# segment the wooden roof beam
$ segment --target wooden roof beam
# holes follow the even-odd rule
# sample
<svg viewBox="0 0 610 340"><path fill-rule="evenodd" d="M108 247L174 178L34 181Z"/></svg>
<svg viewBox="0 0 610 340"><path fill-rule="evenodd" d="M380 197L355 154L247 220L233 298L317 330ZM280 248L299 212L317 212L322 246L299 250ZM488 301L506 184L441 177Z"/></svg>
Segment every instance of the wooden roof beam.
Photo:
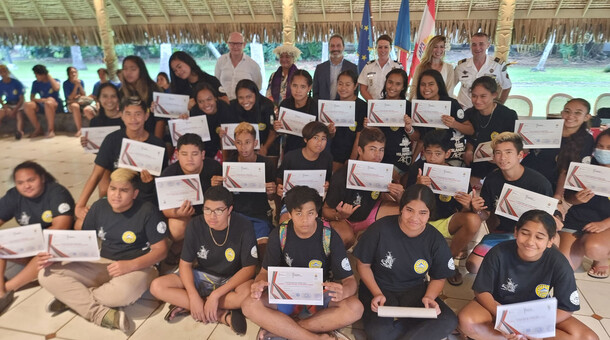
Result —
<svg viewBox="0 0 610 340"><path fill-rule="evenodd" d="M147 16L140 4L138 0L132 0L137 9L140 14L140 15L147 24L149 21Z"/></svg>
<svg viewBox="0 0 610 340"><path fill-rule="evenodd" d="M270 0L269 1L270 8L273 16L274 21L277 20L275 11L273 6L273 2L274 1Z"/></svg>
<svg viewBox="0 0 610 340"><path fill-rule="evenodd" d="M593 1L594 0L589 0L584 9L582 16L584 17L586 14L589 8Z"/></svg>
<svg viewBox="0 0 610 340"><path fill-rule="evenodd" d="M34 10L34 11L39 19L42 25L42 26L46 26L45 21L41 14L35 1L31 1L32 6Z"/></svg>
<svg viewBox="0 0 610 340"><path fill-rule="evenodd" d="M68 11L64 3L63 4L63 0L58 0L58 2L63 9L68 20L71 24L73 27L74 25L74 21Z"/></svg>
<svg viewBox="0 0 610 340"><path fill-rule="evenodd" d="M326 13L325 11L324 0L320 0L321 7L324 20L326 20Z"/></svg>
<svg viewBox="0 0 610 340"><path fill-rule="evenodd" d="M4 12L7 18L7 20L9 23L10 27L14 27L14 24L13 19L4 1L1 1L0 3L2 6Z"/></svg>
<svg viewBox="0 0 610 340"><path fill-rule="evenodd" d="M252 19L255 19L255 14L253 10L253 8L251 4L250 0L246 0L248 7L252 17Z"/></svg>
<svg viewBox="0 0 610 340"><path fill-rule="evenodd" d="M470 1L468 9L468 13L467 18L470 18L470 16L473 4L473 0L470 0Z"/></svg>
<svg viewBox="0 0 610 340"><path fill-rule="evenodd" d="M528 8L527 15L529 16L532 10L535 0L531 0L531 1Z"/></svg>
<svg viewBox="0 0 610 340"><path fill-rule="evenodd" d="M160 0L155 0L155 4L156 2L158 6L165 18L166 18L167 22L171 22L170 16L169 15L167 11L163 5Z"/></svg>
<svg viewBox="0 0 610 340"><path fill-rule="evenodd" d="M202 0L203 3L207 9L207 10L212 21L213 22L215 22L216 21L211 9L211 8L208 3L207 0Z"/></svg>
<svg viewBox="0 0 610 340"><path fill-rule="evenodd" d="M294 9L295 23L299 21L298 12L298 8L296 0L293 7L294 7Z"/></svg>
<svg viewBox="0 0 610 340"><path fill-rule="evenodd" d="M349 0L350 8L350 17L353 21L354 16L353 13L353 4L352 0Z"/></svg>
<svg viewBox="0 0 610 340"><path fill-rule="evenodd" d="M124 24L127 24L127 18L124 11L122 9L115 0L108 0L119 16L121 20Z"/></svg>
<svg viewBox="0 0 610 340"><path fill-rule="evenodd" d="M186 14L189 19L189 20L192 24L193 22L192 16L189 9L186 4L184 0L179 0L180 3Z"/></svg>
<svg viewBox="0 0 610 340"><path fill-rule="evenodd" d="M560 0L560 1L557 7L555 14L556 17L559 12L564 0Z"/></svg>
<svg viewBox="0 0 610 340"><path fill-rule="evenodd" d="M228 0L224 0L224 2L226 6L230 16L232 20L234 20L234 16L232 12L231 8L228 2Z"/></svg>

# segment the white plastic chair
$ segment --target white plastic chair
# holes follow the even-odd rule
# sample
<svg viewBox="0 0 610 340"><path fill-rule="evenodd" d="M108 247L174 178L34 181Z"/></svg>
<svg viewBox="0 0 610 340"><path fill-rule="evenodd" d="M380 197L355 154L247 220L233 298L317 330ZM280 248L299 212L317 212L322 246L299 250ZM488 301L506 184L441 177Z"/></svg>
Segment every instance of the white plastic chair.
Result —
<svg viewBox="0 0 610 340"><path fill-rule="evenodd" d="M563 93L556 93L550 97L547 103L547 108L546 113L547 117L550 115L560 115L567 101L573 98L573 97L567 94Z"/></svg>
<svg viewBox="0 0 610 340"><path fill-rule="evenodd" d="M596 99L593 111L590 113L593 115L597 115L600 108L610 108L610 93L602 93ZM600 117L603 118L610 118L610 117Z"/></svg>
<svg viewBox="0 0 610 340"><path fill-rule="evenodd" d="M504 105L509 108L516 111L518 115L519 119L531 117L533 113L533 106L532 101L528 98L524 96L518 95L509 95Z"/></svg>

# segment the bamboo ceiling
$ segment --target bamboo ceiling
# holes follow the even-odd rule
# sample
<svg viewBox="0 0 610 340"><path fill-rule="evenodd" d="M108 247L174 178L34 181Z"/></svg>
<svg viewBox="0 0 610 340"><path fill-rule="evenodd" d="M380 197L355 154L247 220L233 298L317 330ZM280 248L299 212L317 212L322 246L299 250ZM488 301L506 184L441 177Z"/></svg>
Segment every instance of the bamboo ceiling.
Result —
<svg viewBox="0 0 610 340"><path fill-rule="evenodd" d="M140 44L166 42L180 43L218 41L224 41L230 32L241 31L250 39L257 36L260 41L281 42L282 0L106 0L106 7L114 32L115 43L136 43ZM46 45L50 44L69 45L101 45L92 0L0 0L0 42L7 44ZM592 39L598 42L610 42L610 0L516 0L516 10L513 34L513 44L543 43L552 30L557 29L557 42L574 43ZM360 25L364 0L295 0L297 5L297 40L302 41L321 40L333 33L339 33L349 41L353 41ZM437 0L436 33L448 35L453 42L467 42L469 36L480 29L493 35L495 31L499 0ZM373 13L373 24L376 34L395 32L400 0L371 0L371 9ZM415 36L426 0L411 0L411 34Z"/></svg>

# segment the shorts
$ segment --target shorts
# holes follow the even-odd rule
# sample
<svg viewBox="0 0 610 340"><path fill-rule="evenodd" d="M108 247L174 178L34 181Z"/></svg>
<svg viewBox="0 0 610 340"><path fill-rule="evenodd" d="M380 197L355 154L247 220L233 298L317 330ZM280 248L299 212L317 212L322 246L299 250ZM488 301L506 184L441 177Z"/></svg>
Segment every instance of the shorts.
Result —
<svg viewBox="0 0 610 340"><path fill-rule="evenodd" d="M480 243L475 246L472 253L477 255L483 257L488 253L490 249L502 242L511 240L516 239L512 233L492 233L484 236Z"/></svg>
<svg viewBox="0 0 610 340"><path fill-rule="evenodd" d="M193 269L194 282L198 292L201 297L206 297L210 295L214 290L225 284L231 277L222 277L203 272L195 269Z"/></svg>
<svg viewBox="0 0 610 340"><path fill-rule="evenodd" d="M307 317L312 315L316 313L317 311L328 308L328 306L332 298L330 296L328 291L324 291L323 296L323 305L320 306L304 305L278 304L277 306L277 310L289 316L302 316Z"/></svg>
<svg viewBox="0 0 610 340"><path fill-rule="evenodd" d="M381 204L381 200L379 199L375 204L368 216L363 220L361 221L354 222L347 220L345 221L353 228L351 229L356 233L360 231L362 231L368 228L371 224L375 222L378 210L379 210Z"/></svg>
<svg viewBox="0 0 610 340"><path fill-rule="evenodd" d="M55 113L65 113L62 101L59 101ZM38 113L45 113L44 107L44 103L37 103Z"/></svg>
<svg viewBox="0 0 610 340"><path fill-rule="evenodd" d="M264 239L267 239L270 232L272 228L272 225L270 221L256 218L247 216L248 215L240 214L244 217L252 222L254 229L255 234L257 241Z"/></svg>
<svg viewBox="0 0 610 340"><path fill-rule="evenodd" d="M433 221L428 221L428 223L434 227L446 238L451 238L451 235L449 231L449 225L454 215L452 215L446 218Z"/></svg>

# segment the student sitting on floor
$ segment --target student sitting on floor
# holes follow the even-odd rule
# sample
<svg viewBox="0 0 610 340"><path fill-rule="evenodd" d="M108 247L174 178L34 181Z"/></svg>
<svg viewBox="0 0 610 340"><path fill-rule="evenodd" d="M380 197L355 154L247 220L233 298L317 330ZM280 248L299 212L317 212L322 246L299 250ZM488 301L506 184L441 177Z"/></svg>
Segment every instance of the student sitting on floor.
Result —
<svg viewBox="0 0 610 340"><path fill-rule="evenodd" d="M180 314L190 313L196 321L207 323L220 322L230 326L233 331L240 335L246 334L246 320L239 309L241 303L249 294L248 285L241 285L254 277L258 257L252 224L243 216L233 211L233 196L227 189L221 186L214 186L205 191L204 196L203 216L197 216L190 221L187 227L184 245L179 266L179 274L170 274L155 279L151 285L151 293L159 299L172 304L164 319L170 321Z"/></svg>
<svg viewBox="0 0 610 340"><path fill-rule="evenodd" d="M446 238L451 238L450 250L454 259L466 259L465 249L470 241L475 237L481 225L481 218L471 210L471 196L464 192L459 192L454 197L435 193L436 203L436 209L429 222L433 226ZM438 165L449 166L447 162L452 153L449 138L451 132L444 130L435 130L427 133L423 139L425 160L421 159L410 166L407 187L415 183L431 186L431 178L422 174L425 163ZM454 276L448 278L448 282L453 285L459 285L463 283L462 275L456 266Z"/></svg>
<svg viewBox="0 0 610 340"><path fill-rule="evenodd" d="M344 165L333 174L322 212L323 217L328 220L333 228L341 237L347 250L355 244L357 235L363 231L376 220L388 215L394 215L398 213L398 202L404 191L402 185L391 182L388 186L389 193L385 193L347 189L346 182L348 171L347 165ZM358 150L359 160L379 163L383 159L386 139L384 133L378 128L372 127L363 129L358 140Z"/></svg>
<svg viewBox="0 0 610 340"><path fill-rule="evenodd" d="M0 226L14 218L18 224L22 226L40 223L43 229L71 229L74 222L74 201L69 191L64 187L56 182L55 178L40 165L31 161L27 161L15 166L12 177L15 187L7 191L6 195L0 198ZM0 315L14 301L14 291L37 279L37 259L30 257L17 259L0 259ZM9 280L5 278L7 261L15 262L25 266L22 270Z"/></svg>
<svg viewBox="0 0 610 340"><path fill-rule="evenodd" d="M274 336L293 339L326 339L339 338L339 332L333 331L350 325L361 317L363 308L355 295L357 286L345 249L338 234L317 217L323 201L316 190L305 186L296 186L286 194L286 205L291 219L271 233L262 268L251 287L251 297L245 299L241 306L245 315L261 327L257 339L267 339ZM269 266L309 267L322 268L324 273L324 305L308 318L296 321L291 317L299 309L294 305L271 305L264 290L268 285L267 279ZM340 282L329 282L331 271L333 279ZM306 307L309 311L314 308Z"/></svg>
<svg viewBox="0 0 610 340"><path fill-rule="evenodd" d="M425 339L429 340L445 338L457 325L456 315L439 297L444 286L445 279L453 275L455 267L453 259L445 240L437 230L427 223L435 205L435 198L430 188L420 184L416 184L407 188L400 201L400 214L382 218L370 226L362 236L354 251L361 280L359 290L359 297L365 308L363 319L364 329L369 340L382 339ZM422 307L436 309L437 319L431 319L378 317L377 313L380 306ZM426 282L426 275L430 276L430 281Z"/></svg>
<svg viewBox="0 0 610 340"><path fill-rule="evenodd" d="M46 253L39 254L39 269L38 278L40 285L55 297L46 307L47 312L58 313L71 309L86 319L98 325L112 329L117 328L129 335L133 330L134 324L120 307L128 306L136 302L148 288L153 279L159 274L154 266L167 255L166 230L167 226L158 208L150 203L136 199L139 190L135 188L136 172L122 168L114 171L111 175L107 199L101 199L93 204L82 226L82 230L96 230L98 237L101 241L100 260L93 262L48 262L52 255Z"/></svg>
<svg viewBox="0 0 610 340"><path fill-rule="evenodd" d="M546 298L551 295L557 299L557 312L556 339L576 339L581 340L598 339L597 335L583 323L570 315L580 309L579 296L573 272L568 262L553 244L553 239L556 235L556 224L552 215L540 210L529 210L522 215L516 225L514 232L515 239L498 245L488 252L482 263L473 285L476 300L472 301L459 312L459 325L462 332L471 338L482 339L516 339L522 337L502 333L494 329L497 306Z"/></svg>
<svg viewBox="0 0 610 340"><path fill-rule="evenodd" d="M551 184L546 178L536 171L523 166L519 163L523 158L523 142L520 136L511 132L503 132L494 138L491 145L493 150L493 160L498 168L492 171L486 178L479 197L475 189L471 204L473 211L479 215L481 219L487 221L487 226L491 233L484 236L480 243L473 250L466 261L466 268L471 273L476 273L484 257L490 249L501 242L513 239L514 221L508 218L495 215L496 206L503 188L504 184L510 184L520 188L551 197L553 194Z"/></svg>
<svg viewBox="0 0 610 340"><path fill-rule="evenodd" d="M210 158L205 157L204 143L199 135L190 133L186 133L178 139L177 146L177 154L178 162L169 166L162 172L161 177L195 174L199 175L203 193L212 185L212 180L213 176L222 175L222 167L218 162ZM186 199L180 207L168 209L162 211L168 221L170 237L173 242L165 262L170 265L177 265L180 257L186 226L193 217L202 214L202 205L193 205Z"/></svg>

